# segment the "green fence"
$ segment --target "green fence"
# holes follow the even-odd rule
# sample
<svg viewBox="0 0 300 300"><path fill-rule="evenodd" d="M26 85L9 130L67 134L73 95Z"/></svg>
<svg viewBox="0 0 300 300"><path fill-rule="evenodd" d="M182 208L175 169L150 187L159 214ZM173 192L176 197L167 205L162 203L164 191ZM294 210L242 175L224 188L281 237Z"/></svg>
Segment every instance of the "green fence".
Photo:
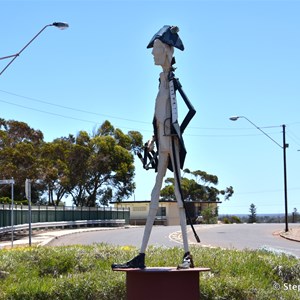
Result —
<svg viewBox="0 0 300 300"><path fill-rule="evenodd" d="M65 206L32 206L31 210L32 218L32 223L45 222L71 221L84 220L104 220L125 219L125 224L129 224L130 213L129 209L123 208L121 209L109 207L87 207ZM14 225L25 224L29 223L29 215L28 206L20 205L14 205L13 210L11 205L0 204L0 227L11 226L11 218L13 212Z"/></svg>

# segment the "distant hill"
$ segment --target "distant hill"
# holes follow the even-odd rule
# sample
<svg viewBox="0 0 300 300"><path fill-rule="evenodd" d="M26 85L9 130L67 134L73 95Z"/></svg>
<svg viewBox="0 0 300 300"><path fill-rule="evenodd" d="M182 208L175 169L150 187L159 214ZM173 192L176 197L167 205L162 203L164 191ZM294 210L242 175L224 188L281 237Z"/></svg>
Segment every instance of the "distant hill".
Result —
<svg viewBox="0 0 300 300"><path fill-rule="evenodd" d="M281 213L277 213L279 214L258 214L256 215L257 219L257 223L284 223L285 221L285 214ZM248 222L249 216L249 214L223 214L218 216L218 219L222 221L225 219L229 220L230 223L235 223L237 217L242 223L247 222ZM288 222L291 223L300 223L300 215L298 214L295 215L289 214L288 218Z"/></svg>
<svg viewBox="0 0 300 300"><path fill-rule="evenodd" d="M272 213L274 214L257 214L258 217L283 217L286 215L283 213L274 213L276 214ZM241 217L239 218L247 217L250 215L248 214L236 214L232 213L234 214L219 214L219 217L234 216Z"/></svg>

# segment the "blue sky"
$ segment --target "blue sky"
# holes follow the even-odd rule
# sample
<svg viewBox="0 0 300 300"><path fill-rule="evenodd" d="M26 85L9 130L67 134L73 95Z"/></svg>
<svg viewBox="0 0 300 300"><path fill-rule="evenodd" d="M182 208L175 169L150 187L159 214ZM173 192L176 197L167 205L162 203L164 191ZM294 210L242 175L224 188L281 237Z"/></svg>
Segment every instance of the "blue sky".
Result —
<svg viewBox="0 0 300 300"><path fill-rule="evenodd" d="M46 141L76 133L80 130L91 132L107 119L125 132L132 130L140 131L146 141L152 134L152 120L160 70L153 62L151 50L145 49L152 36L164 25L178 25L186 51L175 50L177 65L176 75L180 80L184 90L197 110L197 114L185 132L185 143L188 151L185 167L194 170L203 170L219 177L218 189L233 185L235 193L231 200L220 204L220 214L248 213L250 204L255 203L258 213L284 213L283 172L283 150L243 118L235 122L228 121L231 115L241 115L247 117L281 145L282 141L282 124L286 124L287 152L287 169L289 213L296 207L300 212L300 151L300 117L299 112L300 84L299 1L170 1L25 1L5 1L1 0L0 57L16 53L45 25L58 21L69 22L70 28L64 31L49 26L0 77L0 118L22 121L43 132ZM137 159L136 166L136 192L132 200L148 200L156 175L151 171L144 171ZM186 111L179 97L179 108L182 114ZM8 61L1 60L0 65L1 70Z"/></svg>

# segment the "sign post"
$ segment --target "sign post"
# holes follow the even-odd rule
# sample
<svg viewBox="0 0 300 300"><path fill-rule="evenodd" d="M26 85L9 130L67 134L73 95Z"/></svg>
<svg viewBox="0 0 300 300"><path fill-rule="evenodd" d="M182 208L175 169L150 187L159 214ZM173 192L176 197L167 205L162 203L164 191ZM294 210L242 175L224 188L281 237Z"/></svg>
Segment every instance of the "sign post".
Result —
<svg viewBox="0 0 300 300"><path fill-rule="evenodd" d="M12 179L4 180L0 180L0 185L12 184L11 185L11 202L12 200L11 207L11 247L13 247L14 239L14 184L15 182L13 178Z"/></svg>
<svg viewBox="0 0 300 300"><path fill-rule="evenodd" d="M25 184L25 191L26 197L28 201L28 210L29 228L29 246L31 246L32 234L32 227L31 225L32 221L31 204L31 181L30 179L26 179Z"/></svg>

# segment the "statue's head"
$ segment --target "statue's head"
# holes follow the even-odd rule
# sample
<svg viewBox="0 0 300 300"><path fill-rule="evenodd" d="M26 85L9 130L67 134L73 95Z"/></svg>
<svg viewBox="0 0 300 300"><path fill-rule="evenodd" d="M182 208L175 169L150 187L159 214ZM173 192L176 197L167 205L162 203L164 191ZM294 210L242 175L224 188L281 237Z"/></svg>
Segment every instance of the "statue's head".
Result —
<svg viewBox="0 0 300 300"><path fill-rule="evenodd" d="M173 26L165 25L153 36L148 45L147 48L152 48L154 44L154 41L157 39L164 43L168 45L179 49L182 51L184 50L184 46L178 34L179 30L178 26Z"/></svg>
<svg viewBox="0 0 300 300"><path fill-rule="evenodd" d="M163 67L164 68L170 68L173 55L174 51L174 47L164 43L160 40L159 39L155 39L153 43L152 56L153 54L155 66L156 65L159 65Z"/></svg>
<svg viewBox="0 0 300 300"><path fill-rule="evenodd" d="M154 59L155 65L161 65L165 69L169 69L171 65L172 60L174 51L174 47L175 47L181 50L185 50L184 49L183 43L178 35L179 29L177 26L172 26L166 25L158 31L152 38L147 47L148 48L153 48L152 52Z"/></svg>

